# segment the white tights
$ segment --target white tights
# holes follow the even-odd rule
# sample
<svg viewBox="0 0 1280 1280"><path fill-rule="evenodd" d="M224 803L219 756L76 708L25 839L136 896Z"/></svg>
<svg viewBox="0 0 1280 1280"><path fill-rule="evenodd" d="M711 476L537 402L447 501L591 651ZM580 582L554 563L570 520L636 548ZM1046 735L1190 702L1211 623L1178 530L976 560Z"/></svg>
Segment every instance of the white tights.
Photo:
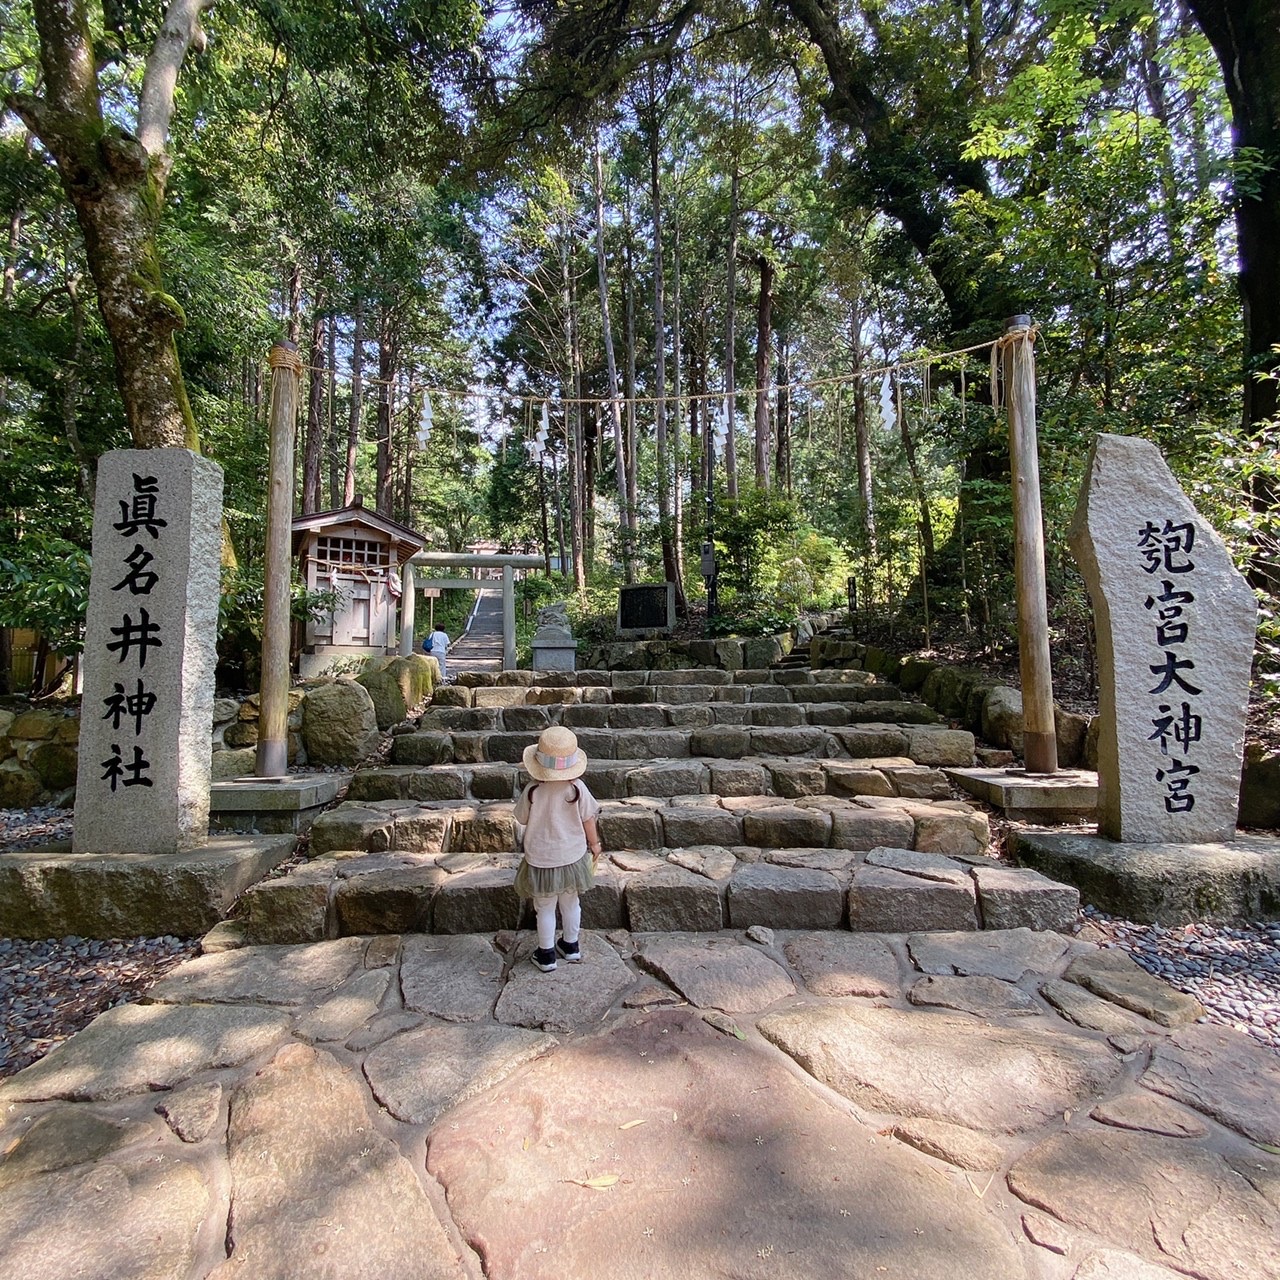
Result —
<svg viewBox="0 0 1280 1280"><path fill-rule="evenodd" d="M579 938L581 911L579 894L576 890L553 896L542 897L534 896L533 901L536 915L538 947L544 950L553 949L555 941L556 908L558 903L562 922L563 939L567 943L577 942Z"/></svg>

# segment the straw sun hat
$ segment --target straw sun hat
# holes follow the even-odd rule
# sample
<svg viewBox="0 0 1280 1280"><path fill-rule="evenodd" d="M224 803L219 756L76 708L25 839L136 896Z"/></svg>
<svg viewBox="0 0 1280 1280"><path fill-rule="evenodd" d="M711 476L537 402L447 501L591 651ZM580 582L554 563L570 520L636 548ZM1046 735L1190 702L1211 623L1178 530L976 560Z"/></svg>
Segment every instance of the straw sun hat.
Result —
<svg viewBox="0 0 1280 1280"><path fill-rule="evenodd" d="M566 781L578 778L585 772L587 765L586 755L579 750L576 735L570 730L561 726L552 726L542 732L537 743L526 748L523 754L523 766L533 778L540 781Z"/></svg>

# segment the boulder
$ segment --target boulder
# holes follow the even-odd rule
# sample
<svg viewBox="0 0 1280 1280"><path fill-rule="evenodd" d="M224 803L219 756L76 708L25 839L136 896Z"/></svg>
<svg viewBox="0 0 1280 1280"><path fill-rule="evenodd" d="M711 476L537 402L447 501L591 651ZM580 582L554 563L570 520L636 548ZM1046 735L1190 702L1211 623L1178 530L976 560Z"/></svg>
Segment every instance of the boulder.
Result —
<svg viewBox="0 0 1280 1280"><path fill-rule="evenodd" d="M256 767L256 748L249 747L241 749L214 751L211 758L211 781L222 781L252 775Z"/></svg>
<svg viewBox="0 0 1280 1280"><path fill-rule="evenodd" d="M379 727L374 703L368 691L354 680L340 679L313 688L304 701L302 735L308 759L312 764L354 765L374 751L379 741Z"/></svg>
<svg viewBox="0 0 1280 1280"><path fill-rule="evenodd" d="M1274 751L1268 752L1261 744L1253 743L1246 746L1239 796L1239 822L1243 827L1280 828L1280 752Z"/></svg>
<svg viewBox="0 0 1280 1280"><path fill-rule="evenodd" d="M20 809L29 807L35 803L43 788L39 775L33 770L18 762L16 758L11 757L0 762L0 809Z"/></svg>
<svg viewBox="0 0 1280 1280"><path fill-rule="evenodd" d="M996 686L989 693L982 706L981 731L983 738L993 746L1010 749L1021 756L1023 740L1023 717L1022 696L1020 691L1004 686Z"/></svg>

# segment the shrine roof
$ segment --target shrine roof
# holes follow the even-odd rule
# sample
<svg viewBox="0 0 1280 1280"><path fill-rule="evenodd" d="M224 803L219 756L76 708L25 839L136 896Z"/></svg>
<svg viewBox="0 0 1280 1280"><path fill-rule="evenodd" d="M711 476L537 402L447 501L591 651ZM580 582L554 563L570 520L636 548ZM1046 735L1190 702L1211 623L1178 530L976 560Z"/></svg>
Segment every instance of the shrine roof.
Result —
<svg viewBox="0 0 1280 1280"><path fill-rule="evenodd" d="M294 554L298 552L306 536L310 534L323 534L329 529L344 526L357 525L390 539L395 545L401 562L424 549L428 540L426 536L387 516L366 508L359 500L352 504L341 508L294 517L291 524Z"/></svg>

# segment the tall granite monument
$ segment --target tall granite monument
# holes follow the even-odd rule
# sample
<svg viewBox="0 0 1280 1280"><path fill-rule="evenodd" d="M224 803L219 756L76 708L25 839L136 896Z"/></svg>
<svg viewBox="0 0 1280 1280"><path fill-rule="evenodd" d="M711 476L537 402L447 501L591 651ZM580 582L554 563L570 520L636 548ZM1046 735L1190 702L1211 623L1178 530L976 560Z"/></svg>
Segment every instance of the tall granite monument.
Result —
<svg viewBox="0 0 1280 1280"><path fill-rule="evenodd" d="M93 530L92 568L84 653L84 685L72 850L77 853L162 854L197 848L207 844L216 629L218 609L223 472L214 462L182 448L110 451L99 462Z"/></svg>
<svg viewBox="0 0 1280 1280"><path fill-rule="evenodd" d="M1094 609L1100 688L1100 732L1098 741L1099 833L1117 841L1199 843L1231 838L1235 830L1257 605L1253 593L1232 563L1226 547L1179 487L1157 447L1143 439L1103 434L1095 439L1069 536L1070 545L1085 578Z"/></svg>

